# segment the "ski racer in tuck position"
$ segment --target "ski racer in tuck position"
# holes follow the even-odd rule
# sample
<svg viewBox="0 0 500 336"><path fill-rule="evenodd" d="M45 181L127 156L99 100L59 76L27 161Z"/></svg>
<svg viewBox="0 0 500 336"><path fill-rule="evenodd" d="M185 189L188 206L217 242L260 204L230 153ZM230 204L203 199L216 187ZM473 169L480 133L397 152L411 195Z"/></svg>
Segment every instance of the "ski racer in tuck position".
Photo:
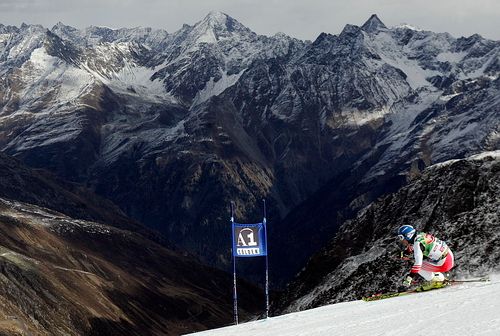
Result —
<svg viewBox="0 0 500 336"><path fill-rule="evenodd" d="M402 225L398 231L398 236L405 246L407 251L413 253L415 260L410 272L404 280L402 285L409 287L417 274L418 274L428 281L435 282L442 282L446 279L443 273L449 271L454 265L454 257L452 252L445 242L429 234L422 232L417 232L411 225Z"/></svg>

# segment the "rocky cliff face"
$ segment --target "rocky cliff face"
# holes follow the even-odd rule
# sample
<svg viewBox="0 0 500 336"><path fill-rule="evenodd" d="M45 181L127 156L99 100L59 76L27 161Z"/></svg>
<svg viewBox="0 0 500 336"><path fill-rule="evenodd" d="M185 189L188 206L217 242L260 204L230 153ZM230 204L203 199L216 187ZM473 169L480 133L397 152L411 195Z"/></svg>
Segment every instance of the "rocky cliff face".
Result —
<svg viewBox="0 0 500 336"><path fill-rule="evenodd" d="M450 277L462 277L483 275L499 270L500 250L497 246L499 221L500 169L500 157L498 151L485 153L465 159L449 161L426 168L421 176L397 192L384 197L367 207L354 219L346 221L335 237L320 253L316 254L288 288L285 294L276 301L276 311L287 312L307 309L331 303L357 299L370 294L397 289L412 264L399 260L400 247L396 236L397 228L402 225L409 224L415 226L417 230L431 233L446 241L454 252L456 265L450 273Z"/></svg>
<svg viewBox="0 0 500 336"><path fill-rule="evenodd" d="M254 221L260 217L260 199L266 198L270 207L270 240L276 251L284 251L298 235L309 234L314 244L307 243L276 259L276 279L282 280L294 273L314 250L320 247L344 220L385 192L397 189L427 165L499 147L499 43L476 36L463 38L400 27L388 28L374 15L362 26L347 25L339 35L321 34L311 44L280 34L270 37L260 36L225 14L213 12L193 26L185 25L175 33L143 28L114 30L95 26L81 31L59 23L49 31L39 26L0 27L0 148L32 166L48 168L64 178L86 184L102 196L109 198L129 215L168 236L173 242L218 266L226 265L229 257L227 212L230 199L236 201L238 219ZM311 197L317 200L317 213L328 215L329 220L312 221ZM335 208L319 197L338 186Z"/></svg>

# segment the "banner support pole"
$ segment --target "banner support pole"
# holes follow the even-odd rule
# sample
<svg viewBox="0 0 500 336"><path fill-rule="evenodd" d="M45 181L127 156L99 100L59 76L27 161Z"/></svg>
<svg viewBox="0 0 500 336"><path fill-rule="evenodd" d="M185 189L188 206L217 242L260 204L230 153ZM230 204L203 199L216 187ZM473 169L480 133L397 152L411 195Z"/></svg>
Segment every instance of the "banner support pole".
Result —
<svg viewBox="0 0 500 336"><path fill-rule="evenodd" d="M233 260L233 299L234 321L237 326L238 324L238 305L237 288L236 267L236 262L235 251L233 250L235 245L234 242L234 210L233 203L231 200L231 227L232 225L231 231L233 243L231 251L232 252Z"/></svg>
<svg viewBox="0 0 500 336"><path fill-rule="evenodd" d="M267 248L268 248L267 239L267 230L266 209L266 202L264 198L263 201L263 206L264 216L263 220L266 243L265 268L266 268L265 273L265 284L266 306L266 319L269 318L269 273L268 269L269 269L268 257L268 253Z"/></svg>

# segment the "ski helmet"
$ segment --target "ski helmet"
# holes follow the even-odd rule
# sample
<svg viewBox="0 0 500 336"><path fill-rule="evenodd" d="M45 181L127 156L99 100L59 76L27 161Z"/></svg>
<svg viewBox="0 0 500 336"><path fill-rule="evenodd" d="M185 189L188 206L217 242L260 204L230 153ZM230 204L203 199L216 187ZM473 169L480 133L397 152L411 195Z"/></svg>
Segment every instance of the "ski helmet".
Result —
<svg viewBox="0 0 500 336"><path fill-rule="evenodd" d="M416 230L410 225L402 225L398 230L398 236L400 240L412 241L413 238L416 232Z"/></svg>

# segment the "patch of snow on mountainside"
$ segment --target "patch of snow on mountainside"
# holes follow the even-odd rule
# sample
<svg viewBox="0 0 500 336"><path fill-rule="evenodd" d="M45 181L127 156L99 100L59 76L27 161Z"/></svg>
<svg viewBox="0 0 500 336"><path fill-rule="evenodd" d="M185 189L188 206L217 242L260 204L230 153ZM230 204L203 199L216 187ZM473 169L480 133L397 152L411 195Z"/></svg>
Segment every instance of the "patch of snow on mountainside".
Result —
<svg viewBox="0 0 500 336"><path fill-rule="evenodd" d="M131 55L130 43L121 42L112 44L108 43L101 44L95 47L95 51L94 60L87 61L82 64L83 68L97 80L110 88L117 93L139 97L143 100L156 103L169 102L176 102L175 98L167 92L161 80L157 78L153 80L152 77L156 70L145 66L138 65ZM100 66L100 64L105 64L105 66Z"/></svg>
<svg viewBox="0 0 500 336"><path fill-rule="evenodd" d="M7 42L12 35L13 34L7 33L3 33L5 34L0 34L0 43L4 43Z"/></svg>
<svg viewBox="0 0 500 336"><path fill-rule="evenodd" d="M175 98L167 92L162 82L158 79L152 80L151 78L155 72L154 69L132 64L125 60L125 66L118 72L113 74L111 79L102 78L100 79L114 91L123 94L134 94L144 98L149 98L150 101L157 102L162 102L166 101L175 102Z"/></svg>
<svg viewBox="0 0 500 336"><path fill-rule="evenodd" d="M388 146L379 160L364 177L365 182L376 176L385 174L386 170L394 164L393 159L401 156L403 150L413 139L412 130L419 126L417 125L411 126L413 122L418 114L431 106L441 95L441 91L432 91L430 92L422 91L420 99L414 103L401 102L394 105L391 109L398 112L386 115L386 119L391 125L384 139L377 144L377 146ZM429 132L430 128L423 131ZM363 158L358 162L361 162L365 159Z"/></svg>
<svg viewBox="0 0 500 336"><path fill-rule="evenodd" d="M25 86L23 91L19 93L20 105L30 105L32 106L45 98L52 96L52 103L50 109L69 102L74 103L77 99L91 90L94 81L91 75L84 71L67 64L60 59L47 54L45 48L41 47L34 50L31 54L29 61L25 63L21 69L23 79Z"/></svg>
<svg viewBox="0 0 500 336"><path fill-rule="evenodd" d="M442 52L437 55L436 58L438 61L443 62L458 63L468 54L465 52L452 52L448 51L446 52Z"/></svg>
<svg viewBox="0 0 500 336"><path fill-rule="evenodd" d="M197 37L194 42L196 46L199 43L207 43L212 44L217 42L217 37L216 37L214 32L212 29L208 29L202 30L201 29L206 27L199 27L201 28L199 33Z"/></svg>
<svg viewBox="0 0 500 336"><path fill-rule="evenodd" d="M446 123L443 123L438 131L433 133L428 142L433 149L432 156L432 161L437 162L450 159L450 153L461 153L467 155L486 150L485 146L488 139L491 141L495 133L500 131L500 124L498 120L498 112L500 108L500 98L496 90L490 89L482 97L480 101L470 106L462 111L453 113L446 117ZM463 153L464 149L468 152Z"/></svg>
<svg viewBox="0 0 500 336"><path fill-rule="evenodd" d="M228 75L224 72L222 72L221 77L218 81L214 82L214 77L210 78L209 82L207 82L204 88L198 92L191 107L194 107L204 102L213 96L216 96L220 94L225 90L235 84L241 76L245 70L243 70L236 74Z"/></svg>
<svg viewBox="0 0 500 336"><path fill-rule="evenodd" d="M128 131L128 127L121 127L117 124L113 125L108 125L105 127L106 131L103 135L103 144L101 150L103 163L110 164L119 159L121 154L125 153L136 145L146 146L150 150L156 147L164 146L168 142L178 139L187 135L184 125L186 121L182 120L172 127L168 128L148 129L135 133L132 136Z"/></svg>
<svg viewBox="0 0 500 336"><path fill-rule="evenodd" d="M466 59L462 62L462 66L465 72L460 76L461 79L470 78L476 78L484 75L486 70L489 66L495 62L500 62L500 47L498 47L482 57L471 57ZM492 79L498 78L498 72L495 77L493 75Z"/></svg>
<svg viewBox="0 0 500 336"><path fill-rule="evenodd" d="M390 112L390 108L382 108L382 109L371 111L361 111L357 110L349 111L342 111L341 114L343 118L344 116L347 120L346 125L362 125L374 120L382 118Z"/></svg>
<svg viewBox="0 0 500 336"><path fill-rule="evenodd" d="M438 99L444 102L446 102L453 98L462 94L460 91L459 93L455 93L447 95L443 95Z"/></svg>
<svg viewBox="0 0 500 336"><path fill-rule="evenodd" d="M21 134L10 141L6 146L6 150L14 148L19 151L29 150L31 148L42 147L52 145L58 143L66 143L77 137L81 134L84 121L81 116L74 116L72 112L64 113L66 111L57 111L57 113L36 114L28 128L26 129L25 134Z"/></svg>
<svg viewBox="0 0 500 336"><path fill-rule="evenodd" d="M15 60L27 55L34 49L40 46L45 36L45 32L42 26L28 26L15 36L11 36L14 38L10 42L10 47L8 51L7 60Z"/></svg>
<svg viewBox="0 0 500 336"><path fill-rule="evenodd" d="M398 45L389 32L381 32L376 35L370 36L366 35L371 39L370 45L373 49L381 58L380 65L381 66L385 63L399 69L404 72L407 76L406 80L413 90L423 87L433 88L431 83L428 82L426 78L439 74L440 73L434 70L423 69L419 64L417 60L409 59L402 47Z"/></svg>
<svg viewBox="0 0 500 336"><path fill-rule="evenodd" d="M313 309L227 327L193 334L197 336L231 336L236 335L243 336L266 335L295 336L326 336L346 334L360 336L383 335L404 336L428 334L432 329L445 335L466 336L473 335L496 336L500 327L500 282L498 276L491 276L492 281L484 283L471 283L456 285L443 289L371 302L357 301L335 304Z"/></svg>
<svg viewBox="0 0 500 336"><path fill-rule="evenodd" d="M500 45L498 41L480 40L467 49L467 55L460 61L459 66L461 72L459 75L459 79L474 78L484 76L487 69L492 65L500 63ZM492 70L490 69L486 75L490 76L493 75L494 79L498 77L498 71ZM499 69L497 65L495 69Z"/></svg>

